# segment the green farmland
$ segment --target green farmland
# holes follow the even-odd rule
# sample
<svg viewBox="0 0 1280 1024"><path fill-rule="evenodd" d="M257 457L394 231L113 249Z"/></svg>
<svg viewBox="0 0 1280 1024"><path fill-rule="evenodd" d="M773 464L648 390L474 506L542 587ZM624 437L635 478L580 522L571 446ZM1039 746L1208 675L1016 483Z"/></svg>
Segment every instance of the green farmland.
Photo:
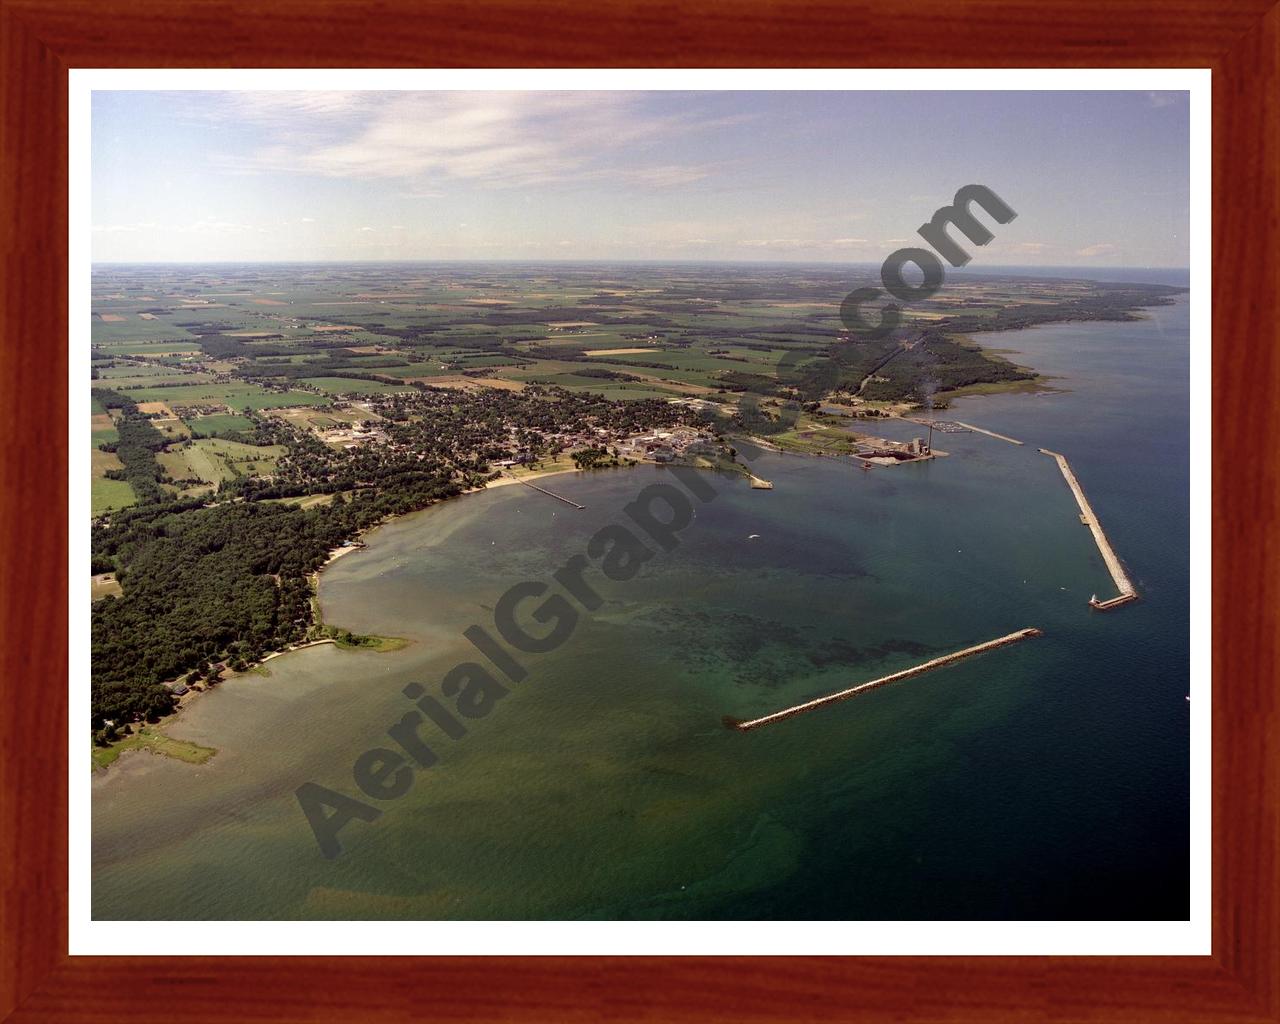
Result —
<svg viewBox="0 0 1280 1024"><path fill-rule="evenodd" d="M271 392L253 384L219 384L215 383L173 387L153 387L130 389L122 391L137 403L163 401L172 404L223 404L235 410L277 408L301 405L323 405L328 403L328 398L301 391Z"/></svg>
<svg viewBox="0 0 1280 1024"><path fill-rule="evenodd" d="M151 320L143 319L135 314L120 312L104 311L105 315L125 317L120 321L103 321L99 315L95 315L92 321L91 339L94 346L114 347L114 343L157 342L191 342L195 336L185 329L158 319Z"/></svg>
<svg viewBox="0 0 1280 1024"><path fill-rule="evenodd" d="M101 451L97 448L96 443L91 452L91 472L92 476L91 497L91 514L96 517L110 511L131 506L137 502L137 498L132 488L126 481L109 479L104 475L108 470L119 471L124 466L115 454Z"/></svg>
<svg viewBox="0 0 1280 1024"><path fill-rule="evenodd" d="M391 384L383 382L339 377L313 377L303 379L299 382L321 389L329 394L374 394L412 390L411 385L401 384Z"/></svg>

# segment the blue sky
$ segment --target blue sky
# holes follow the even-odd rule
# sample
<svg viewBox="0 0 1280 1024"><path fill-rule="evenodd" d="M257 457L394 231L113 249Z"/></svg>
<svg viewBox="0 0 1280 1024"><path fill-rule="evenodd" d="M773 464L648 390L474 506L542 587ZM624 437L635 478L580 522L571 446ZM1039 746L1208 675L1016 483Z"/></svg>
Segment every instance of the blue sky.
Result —
<svg viewBox="0 0 1280 1024"><path fill-rule="evenodd" d="M100 92L93 96L93 253L95 261L483 259L631 259L878 262L902 244L922 244L915 230L967 183L987 184L1018 213L969 265L1185 267L1189 262L1188 98L1181 92Z"/></svg>

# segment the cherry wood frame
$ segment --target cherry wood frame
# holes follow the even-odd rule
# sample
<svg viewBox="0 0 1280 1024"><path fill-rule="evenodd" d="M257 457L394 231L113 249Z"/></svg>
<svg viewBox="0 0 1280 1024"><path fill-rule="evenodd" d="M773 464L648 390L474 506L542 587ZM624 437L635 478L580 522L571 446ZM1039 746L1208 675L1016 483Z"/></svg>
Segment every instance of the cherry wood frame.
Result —
<svg viewBox="0 0 1280 1024"><path fill-rule="evenodd" d="M1280 9L1269 0L860 0L700 0L498 0L492 3L341 0L0 0L0 239L4 264L0 300L0 788L0 1019L17 1022L170 1021L634 1020L1113 1021L1280 1021L1280 891L1276 888L1280 743L1276 714L1279 460L1271 440L1277 432L1280 173ZM790 66L839 67L1211 67L1213 74L1214 439L1213 592L1213 955L1178 958L351 958L191 957L200 937L176 935L171 958L67 956L66 424L67 420L67 69L74 67L207 67Z"/></svg>

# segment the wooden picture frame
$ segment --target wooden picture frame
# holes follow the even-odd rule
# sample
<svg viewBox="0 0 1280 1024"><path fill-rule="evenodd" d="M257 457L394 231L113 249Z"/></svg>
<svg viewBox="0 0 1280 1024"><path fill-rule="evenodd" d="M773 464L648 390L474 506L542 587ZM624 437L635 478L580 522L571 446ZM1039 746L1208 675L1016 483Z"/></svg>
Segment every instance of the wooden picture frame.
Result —
<svg viewBox="0 0 1280 1024"><path fill-rule="evenodd" d="M389 0L159 3L154 0L0 0L4 122L0 158L4 255L0 491L2 559L0 708L0 864L0 1019L11 1021L210 1021L597 1020L1264 1021L1280 1021L1280 897L1276 890L1280 730L1277 725L1278 601L1275 523L1280 494L1280 460L1267 442L1276 433L1280 362L1276 354L1280 196L1280 8L1254 0L1177 0L1161 5L1093 0L928 1L865 6L781 0L683 6L502 0L481 7ZM942 67L1207 67L1212 69L1214 322L1213 623L1213 953L1206 957L902 958L203 958L179 940L173 957L69 957L67 950L67 445L67 70L79 67L606 67Z"/></svg>

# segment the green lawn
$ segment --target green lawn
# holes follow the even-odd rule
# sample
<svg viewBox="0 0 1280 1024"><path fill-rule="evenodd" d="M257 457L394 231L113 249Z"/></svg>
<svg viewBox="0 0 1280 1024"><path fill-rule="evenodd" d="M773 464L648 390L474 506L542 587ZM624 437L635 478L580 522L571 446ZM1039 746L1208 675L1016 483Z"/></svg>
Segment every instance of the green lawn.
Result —
<svg viewBox="0 0 1280 1024"><path fill-rule="evenodd" d="M261 499L267 502L292 505L302 508L308 508L320 505L329 505L333 500L334 494L314 494L293 497Z"/></svg>
<svg viewBox="0 0 1280 1024"><path fill-rule="evenodd" d="M217 438L195 440L190 444L161 452L156 458L173 479L197 478L211 485L240 476L264 475L274 471L276 460L287 451L283 446L255 446Z"/></svg>
<svg viewBox="0 0 1280 1024"><path fill-rule="evenodd" d="M279 445L258 446L220 438L196 440L192 447L206 450L232 463L255 463L260 466L269 464L272 469L276 460L287 452L286 446Z"/></svg>

